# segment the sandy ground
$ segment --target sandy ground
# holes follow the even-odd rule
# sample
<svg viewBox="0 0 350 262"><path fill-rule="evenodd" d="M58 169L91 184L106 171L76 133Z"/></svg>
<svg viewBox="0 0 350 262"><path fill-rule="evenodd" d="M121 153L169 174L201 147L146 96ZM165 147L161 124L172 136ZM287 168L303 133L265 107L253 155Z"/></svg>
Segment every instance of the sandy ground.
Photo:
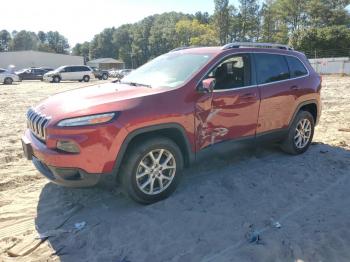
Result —
<svg viewBox="0 0 350 262"><path fill-rule="evenodd" d="M28 107L54 93L86 85L81 83L50 84L38 82L26 82L11 86L0 86L0 261L111 261L115 262L164 261L350 261L350 176L350 132L346 131L350 128L350 77L323 77L323 114L315 134L314 143L308 152L299 156L289 156L274 148L263 147L223 156L199 164L185 171L185 176L177 191L167 200L148 206L141 206L125 198L118 190L100 188L82 189L68 189L48 183L34 168L32 164L22 158L20 138L25 127L25 113ZM20 257L9 257L8 250L19 248L28 242L31 248L38 233L49 236L41 245L27 255ZM86 222L81 230L75 229L75 223ZM260 240L251 244L250 241L258 236Z"/></svg>

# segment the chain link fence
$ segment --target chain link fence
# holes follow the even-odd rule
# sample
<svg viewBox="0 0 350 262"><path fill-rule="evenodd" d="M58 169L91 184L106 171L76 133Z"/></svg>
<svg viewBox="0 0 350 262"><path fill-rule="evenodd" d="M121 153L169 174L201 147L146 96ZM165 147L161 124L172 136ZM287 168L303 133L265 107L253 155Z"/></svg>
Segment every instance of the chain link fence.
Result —
<svg viewBox="0 0 350 262"><path fill-rule="evenodd" d="M325 50L317 49L312 50L302 50L305 54L309 60L314 69L320 74L335 74L350 75L350 49L329 49Z"/></svg>

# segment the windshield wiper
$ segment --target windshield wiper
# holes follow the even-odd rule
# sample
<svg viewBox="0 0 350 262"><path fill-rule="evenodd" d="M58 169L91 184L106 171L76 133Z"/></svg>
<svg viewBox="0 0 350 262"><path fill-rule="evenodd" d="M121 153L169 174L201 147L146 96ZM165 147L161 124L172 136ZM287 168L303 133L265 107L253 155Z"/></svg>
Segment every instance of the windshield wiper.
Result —
<svg viewBox="0 0 350 262"><path fill-rule="evenodd" d="M152 88L152 86L147 84L145 84L134 82L124 82L122 81L119 83L123 84L127 84L133 86L142 86L150 88Z"/></svg>

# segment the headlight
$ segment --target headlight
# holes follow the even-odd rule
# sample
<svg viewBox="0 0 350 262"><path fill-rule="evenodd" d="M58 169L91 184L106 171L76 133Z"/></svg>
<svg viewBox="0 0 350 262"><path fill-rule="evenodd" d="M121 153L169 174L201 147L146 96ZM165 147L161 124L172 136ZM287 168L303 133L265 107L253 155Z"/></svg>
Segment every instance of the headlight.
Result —
<svg viewBox="0 0 350 262"><path fill-rule="evenodd" d="M103 113L105 114L101 114L86 116L74 118L62 120L58 124L59 127L72 127L77 126L94 125L99 124L106 123L110 121L116 117L116 113Z"/></svg>

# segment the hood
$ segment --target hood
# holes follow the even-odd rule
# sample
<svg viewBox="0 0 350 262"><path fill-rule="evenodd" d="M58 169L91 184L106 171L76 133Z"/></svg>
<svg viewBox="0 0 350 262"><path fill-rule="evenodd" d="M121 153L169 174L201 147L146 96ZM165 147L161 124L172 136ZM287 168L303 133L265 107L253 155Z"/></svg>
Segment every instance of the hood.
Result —
<svg viewBox="0 0 350 262"><path fill-rule="evenodd" d="M58 71L56 70L52 70L47 72L43 75L51 74L58 73Z"/></svg>
<svg viewBox="0 0 350 262"><path fill-rule="evenodd" d="M93 114L126 110L137 106L140 102L139 98L167 91L167 89L142 87L143 86L132 86L124 84L108 83L107 84L95 85L64 92L51 96L34 108L39 113L49 117L54 121L74 117Z"/></svg>

